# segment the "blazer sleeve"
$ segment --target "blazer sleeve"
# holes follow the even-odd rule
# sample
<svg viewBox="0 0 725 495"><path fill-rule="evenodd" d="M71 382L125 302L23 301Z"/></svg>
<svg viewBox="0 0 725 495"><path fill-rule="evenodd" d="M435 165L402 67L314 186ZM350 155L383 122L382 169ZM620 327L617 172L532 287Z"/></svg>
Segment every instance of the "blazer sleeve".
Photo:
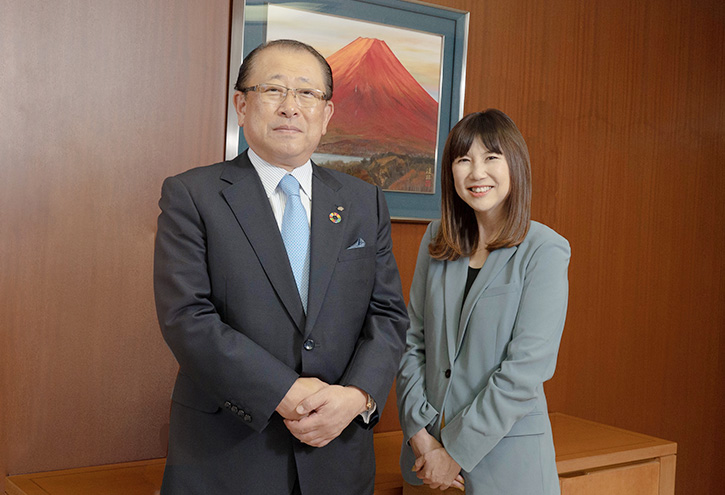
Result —
<svg viewBox="0 0 725 495"><path fill-rule="evenodd" d="M409 321L405 306L398 269L392 250L391 224L387 206L382 191L376 187L377 215L377 226L375 278L367 312L356 346L355 352L341 380L341 385L353 385L370 394L376 402L377 408L367 424L358 417L358 424L366 428L372 428L378 421L390 391L404 347L405 332Z"/></svg>
<svg viewBox="0 0 725 495"><path fill-rule="evenodd" d="M180 373L194 385L219 406L232 404L242 412L239 419L257 431L263 431L276 407L297 378L297 373L243 334L223 322L211 298L211 285L207 262L205 223L188 188L179 177L171 177L164 182L160 203L161 213L158 220L154 262L154 288L157 312L163 336L180 366ZM190 387L188 380L181 380Z"/></svg>
<svg viewBox="0 0 725 495"><path fill-rule="evenodd" d="M441 431L441 441L448 452L465 471L471 471L497 444L510 431L514 424L533 410L543 383L553 376L567 309L568 293L567 273L570 256L570 246L564 238L557 235L548 237L535 250L528 261L524 276L521 297L511 339L504 360L472 402L453 418L446 418L446 425Z"/></svg>
<svg viewBox="0 0 725 495"><path fill-rule="evenodd" d="M424 311L426 303L426 289L428 273L431 258L428 252L428 248L433 236L434 227L432 223L427 228L420 245L414 275L411 288L408 309L410 320L410 326L406 336L406 347L396 379L396 391L400 422L406 443L416 433L433 422L439 413L428 401L426 395L425 367L426 363L424 328Z"/></svg>

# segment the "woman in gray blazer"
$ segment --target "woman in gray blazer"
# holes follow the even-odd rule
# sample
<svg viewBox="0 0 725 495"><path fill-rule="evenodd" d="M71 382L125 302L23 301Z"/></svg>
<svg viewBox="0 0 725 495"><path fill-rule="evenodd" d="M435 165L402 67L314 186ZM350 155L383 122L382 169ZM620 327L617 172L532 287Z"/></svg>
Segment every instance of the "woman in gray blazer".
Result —
<svg viewBox="0 0 725 495"><path fill-rule="evenodd" d="M559 493L554 449L543 384L553 375L567 308L568 290L567 272L570 254L568 241L548 227L530 220L531 177L529 155L524 139L512 120L500 111L493 109L465 116L452 130L445 145L442 167L442 219L430 224L421 243L408 306L411 320L406 349L397 378L397 394L400 419L405 439L400 457L403 476L410 485L424 484L443 490L453 486L471 495L550 495ZM408 484L404 493L422 493Z"/></svg>

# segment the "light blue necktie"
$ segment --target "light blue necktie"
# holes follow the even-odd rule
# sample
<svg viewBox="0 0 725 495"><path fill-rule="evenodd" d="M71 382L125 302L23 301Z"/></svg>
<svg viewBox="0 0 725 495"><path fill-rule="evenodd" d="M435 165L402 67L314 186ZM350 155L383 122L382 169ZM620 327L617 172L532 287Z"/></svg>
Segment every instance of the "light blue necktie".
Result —
<svg viewBox="0 0 725 495"><path fill-rule="evenodd" d="M307 307L309 276L309 246L310 236L307 215L300 198L300 183L291 175L287 174L281 179L279 186L285 194L287 198L281 226L281 233L303 306L306 313Z"/></svg>

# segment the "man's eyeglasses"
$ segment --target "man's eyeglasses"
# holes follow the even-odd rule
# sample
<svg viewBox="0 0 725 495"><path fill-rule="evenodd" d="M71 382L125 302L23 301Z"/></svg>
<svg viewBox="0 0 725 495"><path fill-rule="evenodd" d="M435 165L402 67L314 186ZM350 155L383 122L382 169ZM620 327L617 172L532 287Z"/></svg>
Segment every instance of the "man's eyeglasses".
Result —
<svg viewBox="0 0 725 495"><path fill-rule="evenodd" d="M249 91L254 91L258 92L263 102L275 104L280 104L286 99L289 92L291 92L297 103L300 107L313 107L320 101L326 100L326 94L321 90L310 88L288 88L280 85L272 84L258 84L258 85L242 88L241 91L245 93Z"/></svg>

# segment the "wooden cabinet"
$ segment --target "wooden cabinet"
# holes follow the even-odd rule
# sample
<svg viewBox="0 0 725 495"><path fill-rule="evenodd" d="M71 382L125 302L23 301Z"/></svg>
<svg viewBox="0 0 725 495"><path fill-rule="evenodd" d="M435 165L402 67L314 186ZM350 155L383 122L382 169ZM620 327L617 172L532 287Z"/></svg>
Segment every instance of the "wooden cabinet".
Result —
<svg viewBox="0 0 725 495"><path fill-rule="evenodd" d="M150 460L47 472L7 477L5 490L7 495L158 495L165 463L165 458Z"/></svg>
<svg viewBox="0 0 725 495"><path fill-rule="evenodd" d="M558 413L551 413L551 417L562 495L674 495L676 443ZM165 459L150 460L7 477L6 484L6 495L157 495L160 487ZM375 495L400 495L402 491L402 478L399 471L398 460L402 438L401 431L376 433L375 444L377 466Z"/></svg>
<svg viewBox="0 0 725 495"><path fill-rule="evenodd" d="M656 495L660 494L659 487L660 466L658 461L647 461L645 462L605 468L575 475L570 477L560 475L560 484L563 495L603 495L620 494L643 495Z"/></svg>
<svg viewBox="0 0 725 495"><path fill-rule="evenodd" d="M676 443L558 413L551 413L551 419L562 495L675 495Z"/></svg>

